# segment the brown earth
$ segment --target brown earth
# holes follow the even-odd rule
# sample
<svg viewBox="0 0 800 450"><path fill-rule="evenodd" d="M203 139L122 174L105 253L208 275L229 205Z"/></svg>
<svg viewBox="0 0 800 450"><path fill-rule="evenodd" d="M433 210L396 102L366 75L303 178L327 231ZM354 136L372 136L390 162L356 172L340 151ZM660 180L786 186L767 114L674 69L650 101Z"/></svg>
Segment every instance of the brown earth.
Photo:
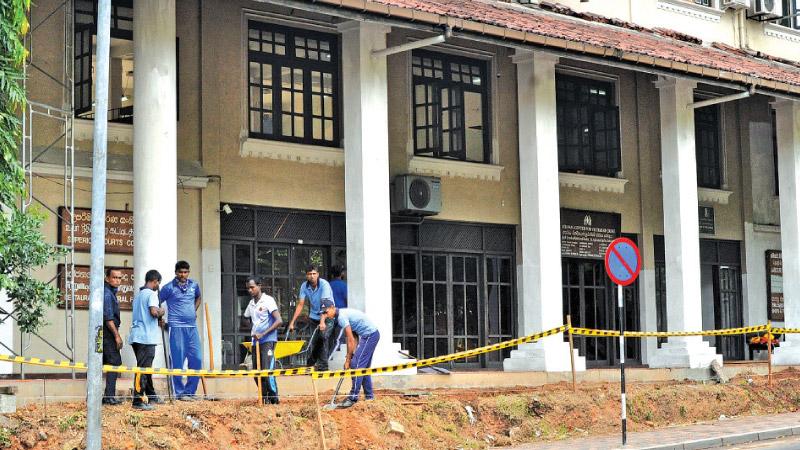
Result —
<svg viewBox="0 0 800 450"><path fill-rule="evenodd" d="M376 401L359 403L351 409L322 412L328 449L437 449L482 448L528 442L560 440L565 438L619 433L619 385L615 383L581 384L575 393L568 384L530 388L491 390L434 390L411 396L399 392L381 391ZM253 449L272 448L306 450L321 448L316 409L312 397L284 399L279 406L257 406L255 400L233 400L167 404L148 412L132 410L129 404L103 408L103 449ZM631 431L716 420L722 415L730 417L796 411L800 408L800 372L788 370L774 376L772 388L768 386L766 378L746 375L735 378L725 385L691 382L647 383L628 383L628 426ZM0 443L12 448L83 449L86 415L84 404L29 405L8 417L0 431ZM390 431L389 421L396 421L404 427L404 435ZM475 423L471 423L466 406L473 409ZM199 423L194 430L189 416Z"/></svg>

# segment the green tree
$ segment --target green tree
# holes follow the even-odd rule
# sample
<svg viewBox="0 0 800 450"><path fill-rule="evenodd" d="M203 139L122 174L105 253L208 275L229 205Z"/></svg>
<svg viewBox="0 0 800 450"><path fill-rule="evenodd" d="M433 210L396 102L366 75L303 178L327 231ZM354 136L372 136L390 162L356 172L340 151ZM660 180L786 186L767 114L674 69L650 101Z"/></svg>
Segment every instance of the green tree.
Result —
<svg viewBox="0 0 800 450"><path fill-rule="evenodd" d="M22 37L28 32L29 26L26 14L30 6L30 0L0 0L0 289L5 289L14 306L14 315L21 330L25 332L34 332L45 324L44 314L47 309L53 307L58 302L58 290L52 285L33 278L30 274L32 269L43 266L63 252L46 242L40 231L45 216L29 210L24 212L17 203L24 190L24 172L17 157L20 137L20 122L18 115L25 105L26 94L20 82L22 78L22 67L27 54Z"/></svg>

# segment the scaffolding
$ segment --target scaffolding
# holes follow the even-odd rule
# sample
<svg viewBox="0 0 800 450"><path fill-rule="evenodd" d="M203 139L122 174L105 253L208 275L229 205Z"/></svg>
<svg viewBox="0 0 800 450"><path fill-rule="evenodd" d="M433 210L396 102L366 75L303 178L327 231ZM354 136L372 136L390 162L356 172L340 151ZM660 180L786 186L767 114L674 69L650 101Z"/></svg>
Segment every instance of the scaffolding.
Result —
<svg viewBox="0 0 800 450"><path fill-rule="evenodd" d="M75 57L75 12L73 0L63 0L50 11L44 11L41 20L34 24L33 10L39 11L42 7L32 7L28 13L28 21L32 25L24 40L27 55L23 69L23 84L28 100L22 115L21 161L25 172L25 190L21 200L22 211L26 211L35 203L57 216L61 227L66 227L68 231L68 240L58 245L67 251L59 262L59 271L48 283L58 283L63 290L62 305L64 312L64 342L54 342L36 333L29 334L20 332L20 353L0 342L2 346L12 354L23 356L29 351L34 338L40 340L54 351L71 362L75 362L75 229L74 225L75 179L74 119L75 115L74 81ZM45 154L55 150L63 153L63 173L56 175L61 177L63 189L62 205L48 205L46 201L36 195L34 180L37 166ZM44 26L58 27L58 17L63 14L63 57L53 65L62 72L55 75L38 63L35 50L36 37ZM34 122L35 117L47 124L57 125L61 133L44 147L34 148L38 136ZM57 90L43 89L38 85L36 92L31 92L29 76L34 72L49 85L55 86ZM61 94L61 106L55 106L36 98L37 94L51 93L56 97L59 89ZM0 308L0 323L16 318L14 311L6 311ZM20 377L25 379L25 367L20 363ZM48 137L42 133L40 141ZM75 379L75 370L71 375Z"/></svg>

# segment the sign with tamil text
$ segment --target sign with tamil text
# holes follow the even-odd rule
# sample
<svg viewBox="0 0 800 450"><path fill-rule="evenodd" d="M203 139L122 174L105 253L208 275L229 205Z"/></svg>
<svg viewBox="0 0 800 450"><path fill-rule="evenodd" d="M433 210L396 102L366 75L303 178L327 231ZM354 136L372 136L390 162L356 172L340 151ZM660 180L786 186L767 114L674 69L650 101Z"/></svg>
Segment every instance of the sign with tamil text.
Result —
<svg viewBox="0 0 800 450"><path fill-rule="evenodd" d="M106 253L133 254L133 213L128 211L106 210L105 241ZM90 251L91 235L91 208L75 208L74 213L75 217L71 226L66 207L59 207L59 234L58 243L62 245L72 245L70 231L74 231L74 246L76 251Z"/></svg>
<svg viewBox="0 0 800 450"><path fill-rule="evenodd" d="M75 265L75 296L74 300L76 309L88 309L90 292L90 266L80 265ZM118 289L117 294L121 310L131 310L133 300L135 293L135 284L133 278L133 268L112 267L122 272L122 281ZM65 272L65 264L58 264L58 273L59 287L61 294L61 300L58 306L64 309L64 296L66 295Z"/></svg>
<svg viewBox="0 0 800 450"><path fill-rule="evenodd" d="M620 214L565 209L561 209L561 253L563 257L603 259L609 245L620 233Z"/></svg>
<svg viewBox="0 0 800 450"><path fill-rule="evenodd" d="M780 321L784 321L784 304L782 280L782 252L779 250L766 250L766 257L767 290L768 302L768 316L770 320Z"/></svg>

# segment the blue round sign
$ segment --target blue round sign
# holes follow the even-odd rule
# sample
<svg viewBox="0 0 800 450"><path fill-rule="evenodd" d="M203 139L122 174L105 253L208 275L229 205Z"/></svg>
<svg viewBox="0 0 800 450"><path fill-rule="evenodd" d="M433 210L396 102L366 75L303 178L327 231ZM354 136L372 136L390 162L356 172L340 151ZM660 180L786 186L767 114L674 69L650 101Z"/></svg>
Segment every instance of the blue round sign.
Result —
<svg viewBox="0 0 800 450"><path fill-rule="evenodd" d="M614 283L624 286L629 285L635 281L641 269L641 257L639 249L634 242L627 238L618 238L611 242L608 247L605 254L605 267L608 275Z"/></svg>

